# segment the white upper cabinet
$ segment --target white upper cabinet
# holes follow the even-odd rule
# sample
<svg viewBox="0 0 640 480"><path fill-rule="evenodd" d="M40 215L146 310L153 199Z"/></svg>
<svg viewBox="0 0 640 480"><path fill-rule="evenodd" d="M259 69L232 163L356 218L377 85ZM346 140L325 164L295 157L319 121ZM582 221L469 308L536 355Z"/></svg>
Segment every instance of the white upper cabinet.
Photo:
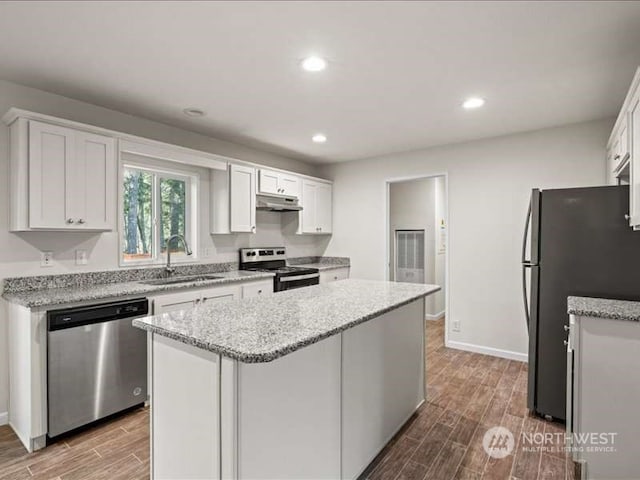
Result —
<svg viewBox="0 0 640 480"><path fill-rule="evenodd" d="M115 142L113 138L31 120L19 119L11 125L11 226L11 231L46 230L108 231L115 229L116 191L116 165Z"/></svg>
<svg viewBox="0 0 640 480"><path fill-rule="evenodd" d="M227 171L212 170L210 187L211 209L211 234L244 233L256 233L256 172L255 168L243 165L229 164Z"/></svg>
<svg viewBox="0 0 640 480"><path fill-rule="evenodd" d="M638 68L617 119L607 145L607 172L609 184L629 184L629 212L627 216L630 226L636 229L640 229L640 68Z"/></svg>
<svg viewBox="0 0 640 480"><path fill-rule="evenodd" d="M299 197L300 193L300 179L293 175L282 172L264 169L260 169L259 173L258 192L260 194L281 195Z"/></svg>
<svg viewBox="0 0 640 480"><path fill-rule="evenodd" d="M332 185L328 183L305 179L302 183L302 191L301 202L303 209L299 214L299 226L298 233L305 234L332 234Z"/></svg>
<svg viewBox="0 0 640 480"><path fill-rule="evenodd" d="M630 104L629 113L629 128L631 145L630 170L630 193L629 220L630 226L636 228L640 227L640 90L636 90L635 94Z"/></svg>
<svg viewBox="0 0 640 480"><path fill-rule="evenodd" d="M236 165L230 165L230 230L233 232L244 232L255 233L256 229L256 209L255 186L255 169L251 167Z"/></svg>

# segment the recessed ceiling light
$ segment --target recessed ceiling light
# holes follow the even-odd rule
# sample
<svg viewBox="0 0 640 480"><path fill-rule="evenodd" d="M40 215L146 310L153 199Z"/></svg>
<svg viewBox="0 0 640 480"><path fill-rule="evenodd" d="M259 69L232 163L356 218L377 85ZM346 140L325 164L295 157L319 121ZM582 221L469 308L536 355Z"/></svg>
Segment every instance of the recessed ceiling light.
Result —
<svg viewBox="0 0 640 480"><path fill-rule="evenodd" d="M462 106L466 109L473 109L478 108L484 105L486 101L482 98L478 97L470 97L463 102Z"/></svg>
<svg viewBox="0 0 640 480"><path fill-rule="evenodd" d="M327 137L323 134L321 133L317 133L319 134L315 134L312 138L312 141L316 143L324 143L327 141Z"/></svg>
<svg viewBox="0 0 640 480"><path fill-rule="evenodd" d="M187 108L183 110L184 114L191 117L201 117L206 115L206 112L200 109L194 108Z"/></svg>
<svg viewBox="0 0 640 480"><path fill-rule="evenodd" d="M301 64L302 68L307 71L312 72L318 72L324 70L327 66L327 61L323 58L316 56L311 56L304 59Z"/></svg>

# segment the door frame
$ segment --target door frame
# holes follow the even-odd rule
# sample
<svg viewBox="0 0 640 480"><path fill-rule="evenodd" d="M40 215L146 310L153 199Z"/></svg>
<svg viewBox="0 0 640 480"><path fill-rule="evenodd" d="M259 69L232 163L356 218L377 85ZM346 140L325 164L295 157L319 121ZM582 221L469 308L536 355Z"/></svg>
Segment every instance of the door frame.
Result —
<svg viewBox="0 0 640 480"><path fill-rule="evenodd" d="M396 183L440 177L444 177L446 207L444 210L444 217L446 225L445 254L445 314L444 337L444 344L447 345L449 339L450 311L450 258L451 254L450 247L450 220L449 211L450 207L449 196L449 176L447 171L440 173L422 174L400 177L386 178L385 183L385 276L385 281L389 281L391 260L390 255L390 237L391 233L390 216L390 190L391 184Z"/></svg>

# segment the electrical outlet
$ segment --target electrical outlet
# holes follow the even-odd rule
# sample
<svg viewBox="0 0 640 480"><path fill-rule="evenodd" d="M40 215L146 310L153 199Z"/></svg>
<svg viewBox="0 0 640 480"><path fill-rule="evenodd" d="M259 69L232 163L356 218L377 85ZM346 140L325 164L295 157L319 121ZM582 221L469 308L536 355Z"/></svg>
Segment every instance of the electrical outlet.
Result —
<svg viewBox="0 0 640 480"><path fill-rule="evenodd" d="M53 265L53 252L49 251L44 251L42 252L41 253L41 267L52 267Z"/></svg>
<svg viewBox="0 0 640 480"><path fill-rule="evenodd" d="M452 326L452 330L456 332L460 332L460 322L456 320L457 321L454 321Z"/></svg>
<svg viewBox="0 0 640 480"><path fill-rule="evenodd" d="M88 258L87 251L85 250L76 250L76 265L87 265L88 263Z"/></svg>

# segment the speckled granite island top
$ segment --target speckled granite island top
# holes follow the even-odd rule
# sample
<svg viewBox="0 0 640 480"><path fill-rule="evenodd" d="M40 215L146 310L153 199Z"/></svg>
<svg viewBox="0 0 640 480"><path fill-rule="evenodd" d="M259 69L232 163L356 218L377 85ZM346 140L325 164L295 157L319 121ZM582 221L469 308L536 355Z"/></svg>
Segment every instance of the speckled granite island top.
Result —
<svg viewBox="0 0 640 480"><path fill-rule="evenodd" d="M640 302L607 299L569 296L568 299L568 313L578 316L592 317L618 320L633 321L640 321Z"/></svg>
<svg viewBox="0 0 640 480"><path fill-rule="evenodd" d="M312 344L440 290L440 286L347 279L278 293L270 296L230 301L199 306L193 309L133 320L134 326L246 363L268 362L293 352L305 346Z"/></svg>

